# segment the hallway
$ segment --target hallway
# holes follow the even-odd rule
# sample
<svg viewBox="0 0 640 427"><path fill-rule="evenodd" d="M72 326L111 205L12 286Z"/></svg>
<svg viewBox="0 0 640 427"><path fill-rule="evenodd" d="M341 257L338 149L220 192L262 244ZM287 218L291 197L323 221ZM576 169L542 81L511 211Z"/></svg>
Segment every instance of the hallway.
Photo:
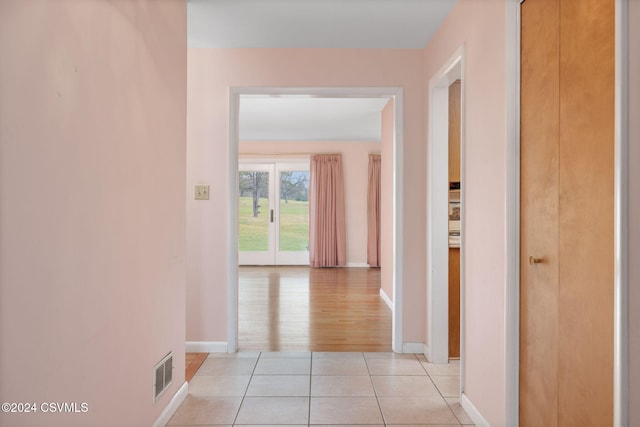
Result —
<svg viewBox="0 0 640 427"><path fill-rule="evenodd" d="M204 425L246 426L253 425L287 425L298 426L327 425L365 425L378 426L411 425L441 425L456 426L473 424L459 403L459 362L442 365L429 364L423 355L384 353L345 352L341 353L305 352L240 352L235 354L213 353L207 358L189 385L189 395L167 425L171 426Z"/></svg>

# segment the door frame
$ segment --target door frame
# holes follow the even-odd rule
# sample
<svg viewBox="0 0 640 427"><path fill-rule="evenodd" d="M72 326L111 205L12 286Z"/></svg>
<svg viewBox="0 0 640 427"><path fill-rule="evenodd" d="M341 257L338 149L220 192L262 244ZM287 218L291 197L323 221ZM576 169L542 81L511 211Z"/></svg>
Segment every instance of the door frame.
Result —
<svg viewBox="0 0 640 427"><path fill-rule="evenodd" d="M241 95L269 95L273 96L300 95L315 97L370 98L382 97L394 100L393 181L393 237L392 241L393 263L392 350L398 353L403 353L403 264L403 149L403 89L398 87L256 87L237 86L229 88L229 131L228 154L228 225L229 233L227 245L228 251L228 286L227 299L228 315L227 320L228 352L238 351L238 226L237 222L238 206L238 166L239 144L239 108Z"/></svg>
<svg viewBox="0 0 640 427"><path fill-rule="evenodd" d="M520 36L521 4L524 0L507 0L506 5L506 82L506 173L506 240L505 244L507 261L506 270L505 299L505 425L519 426L519 411L520 303L520 141L520 56L521 40Z"/></svg>
<svg viewBox="0 0 640 427"><path fill-rule="evenodd" d="M629 424L629 363L628 298L629 276L629 245L628 241L629 229L629 185L628 162L629 143L628 100L629 94L628 71L629 67L628 60L628 8L629 0L615 0L615 165L615 181L614 200L615 206L614 221L615 225L614 248L615 268L614 279L614 426L625 426Z"/></svg>
<svg viewBox="0 0 640 427"><path fill-rule="evenodd" d="M505 5L506 17L506 55L507 145L506 149L507 169L506 191L507 201L506 212L507 226L506 251L507 255L505 299L505 410L505 424L515 426L519 425L519 384L520 294L519 290L520 256L520 60L520 21L522 0L508 0ZM628 233L629 229L628 208L628 58L628 0L615 0L615 137L614 236L615 247L614 251L614 365L613 382L614 426L628 426L629 385L628 380L629 367L628 362Z"/></svg>
<svg viewBox="0 0 640 427"><path fill-rule="evenodd" d="M428 302L426 355L432 363L448 363L449 356L448 335L448 288L449 284L448 241L448 207L449 203L448 166L448 130L449 86L457 79L461 79L460 146L460 178L461 182L460 201L461 208L460 217L461 242L460 247L460 353L461 366L460 371L461 393L464 385L464 318L465 284L464 263L465 191L464 187L465 143L465 83L464 68L465 54L463 46L458 48L429 81L428 99L429 103L428 165L427 226L428 233L427 246L427 290Z"/></svg>

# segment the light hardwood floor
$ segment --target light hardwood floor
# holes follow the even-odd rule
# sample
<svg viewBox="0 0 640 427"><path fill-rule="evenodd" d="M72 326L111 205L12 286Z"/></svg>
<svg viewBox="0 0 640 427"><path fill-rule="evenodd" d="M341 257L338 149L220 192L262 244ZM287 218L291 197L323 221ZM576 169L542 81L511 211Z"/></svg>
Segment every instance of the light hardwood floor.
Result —
<svg viewBox="0 0 640 427"><path fill-rule="evenodd" d="M206 359L208 357L208 353L191 353L187 352L185 358L185 378L187 382L191 381L191 380L202 364Z"/></svg>
<svg viewBox="0 0 640 427"><path fill-rule="evenodd" d="M380 282L380 269L366 268L335 268L317 269L306 267L239 267L239 350L283 351L391 351L391 337L392 325L391 312L379 296Z"/></svg>

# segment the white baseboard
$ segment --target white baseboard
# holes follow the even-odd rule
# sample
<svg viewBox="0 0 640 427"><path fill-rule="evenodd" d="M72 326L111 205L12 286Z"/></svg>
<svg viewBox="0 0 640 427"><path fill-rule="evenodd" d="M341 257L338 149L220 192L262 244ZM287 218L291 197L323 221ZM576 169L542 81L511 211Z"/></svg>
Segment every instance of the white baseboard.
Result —
<svg viewBox="0 0 640 427"><path fill-rule="evenodd" d="M393 314L394 310L393 304L391 300L384 290L381 287L379 292L380 296L389 308Z"/></svg>
<svg viewBox="0 0 640 427"><path fill-rule="evenodd" d="M347 267L352 268L366 268L370 267L369 264L365 263L349 262L347 263Z"/></svg>
<svg viewBox="0 0 640 427"><path fill-rule="evenodd" d="M424 348L424 344L422 343L403 343L403 353L415 353L420 354L422 353Z"/></svg>
<svg viewBox="0 0 640 427"><path fill-rule="evenodd" d="M461 398L461 405L477 427L490 427L490 425L467 396L466 394L462 393Z"/></svg>
<svg viewBox="0 0 640 427"><path fill-rule="evenodd" d="M159 416L153 424L152 427L164 427L169 421L175 412L188 395L188 383L185 381L183 385L177 391L165 407Z"/></svg>
<svg viewBox="0 0 640 427"><path fill-rule="evenodd" d="M228 342L209 342L193 341L191 342L186 342L185 347L185 352L208 353L224 353L228 352Z"/></svg>

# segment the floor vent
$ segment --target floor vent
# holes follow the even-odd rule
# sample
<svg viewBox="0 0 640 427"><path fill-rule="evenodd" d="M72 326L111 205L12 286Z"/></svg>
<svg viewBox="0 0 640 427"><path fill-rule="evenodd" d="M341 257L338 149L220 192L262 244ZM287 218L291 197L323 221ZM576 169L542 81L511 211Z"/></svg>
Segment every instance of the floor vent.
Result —
<svg viewBox="0 0 640 427"><path fill-rule="evenodd" d="M172 382L173 356L172 352L170 352L155 366L154 371L155 380L154 385L154 404Z"/></svg>

